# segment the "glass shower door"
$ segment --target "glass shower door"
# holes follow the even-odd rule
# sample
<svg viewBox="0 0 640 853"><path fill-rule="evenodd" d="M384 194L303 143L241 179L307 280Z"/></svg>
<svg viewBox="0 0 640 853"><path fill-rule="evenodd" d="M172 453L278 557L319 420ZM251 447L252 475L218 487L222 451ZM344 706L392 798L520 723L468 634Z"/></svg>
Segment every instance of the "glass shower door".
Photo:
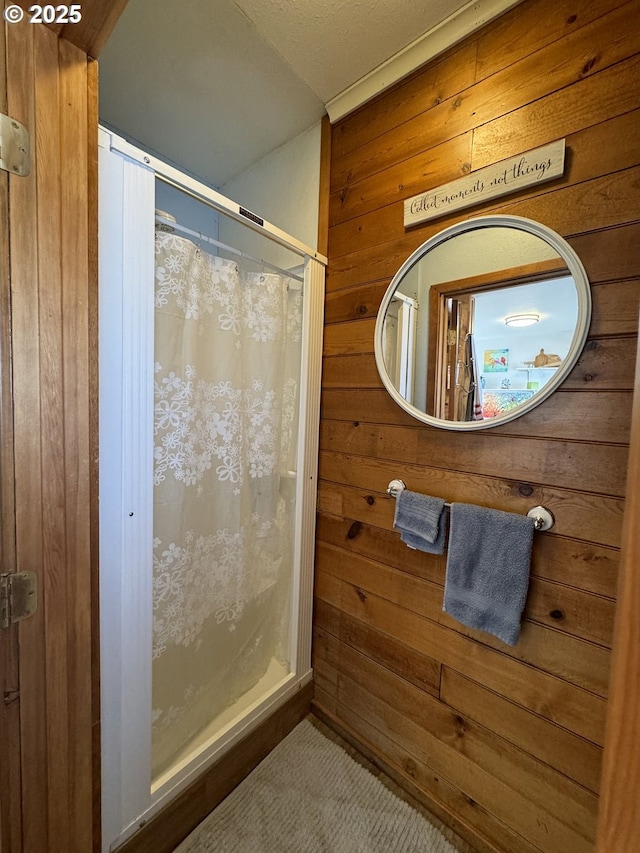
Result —
<svg viewBox="0 0 640 853"><path fill-rule="evenodd" d="M213 255L179 233L157 232L155 246L153 640L153 701L152 776L158 785L178 766L253 703L291 674L290 631L302 313L302 291L295 281L277 273L242 268L235 260Z"/></svg>
<svg viewBox="0 0 640 853"><path fill-rule="evenodd" d="M221 214L239 217L237 205L102 128L100 134L100 435L100 550L102 827L104 853L123 844L202 773L298 694L311 678L311 630L324 268L312 251L261 219L257 236L289 252L293 262L257 252L272 263L251 264L203 251L202 240L163 240L156 258L154 224L157 175L203 198ZM271 265L295 266L304 290L273 272Z"/></svg>

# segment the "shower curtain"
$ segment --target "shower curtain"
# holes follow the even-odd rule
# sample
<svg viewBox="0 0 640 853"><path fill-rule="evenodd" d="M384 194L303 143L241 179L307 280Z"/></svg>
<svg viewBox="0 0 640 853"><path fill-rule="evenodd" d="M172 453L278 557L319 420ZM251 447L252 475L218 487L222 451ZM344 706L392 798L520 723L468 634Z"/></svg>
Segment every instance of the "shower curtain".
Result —
<svg viewBox="0 0 640 853"><path fill-rule="evenodd" d="M289 673L290 590L292 574L296 451L302 320L302 293L289 287L287 278L273 273L242 271L235 262L207 254L192 242L174 234L156 234L155 330L152 776L156 778L192 750L194 738L206 730L211 720L253 687L275 660L285 673Z"/></svg>

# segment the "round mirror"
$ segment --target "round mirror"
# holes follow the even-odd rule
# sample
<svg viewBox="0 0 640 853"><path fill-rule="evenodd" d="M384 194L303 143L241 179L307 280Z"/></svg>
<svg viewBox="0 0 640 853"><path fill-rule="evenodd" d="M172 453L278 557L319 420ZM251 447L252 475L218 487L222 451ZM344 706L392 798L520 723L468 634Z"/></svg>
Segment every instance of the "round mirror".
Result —
<svg viewBox="0 0 640 853"><path fill-rule="evenodd" d="M591 300L588 279L579 258L562 237L535 221L513 216L490 216L460 222L429 239L409 257L394 277L382 301L375 328L375 359L382 381L394 400L405 410L426 424L454 430L477 430L503 424L532 409L552 393L568 375L584 346L591 318Z"/></svg>

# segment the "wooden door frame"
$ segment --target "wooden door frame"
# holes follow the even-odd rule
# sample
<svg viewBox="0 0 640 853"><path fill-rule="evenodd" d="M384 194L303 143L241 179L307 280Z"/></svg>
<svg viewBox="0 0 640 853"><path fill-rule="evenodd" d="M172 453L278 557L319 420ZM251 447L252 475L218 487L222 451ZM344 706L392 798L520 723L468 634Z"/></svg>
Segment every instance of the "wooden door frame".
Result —
<svg viewBox="0 0 640 853"><path fill-rule="evenodd" d="M69 42L79 48L91 58L96 59L100 53L129 0L82 0L82 17L80 22L76 24L67 23L63 25L54 23L45 25L61 38Z"/></svg>
<svg viewBox="0 0 640 853"><path fill-rule="evenodd" d="M597 839L597 853L609 853L636 850L640 836L640 811L637 800L640 787L640 499L640 345L637 351L626 500L623 527L620 569L604 752Z"/></svg>

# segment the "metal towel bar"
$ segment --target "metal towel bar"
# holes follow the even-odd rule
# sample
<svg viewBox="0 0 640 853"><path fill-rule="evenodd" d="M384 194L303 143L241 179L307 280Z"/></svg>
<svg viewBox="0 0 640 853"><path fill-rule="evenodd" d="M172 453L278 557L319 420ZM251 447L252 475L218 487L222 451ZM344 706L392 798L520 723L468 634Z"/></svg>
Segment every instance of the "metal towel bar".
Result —
<svg viewBox="0 0 640 853"><path fill-rule="evenodd" d="M537 506L532 508L527 512L527 516L534 518L534 526L537 531L545 531L550 529L554 526L555 520L553 515L549 510L542 506ZM401 479L394 479L389 484L386 490L388 494L395 498L407 487ZM445 506L450 507L451 503L445 501Z"/></svg>

